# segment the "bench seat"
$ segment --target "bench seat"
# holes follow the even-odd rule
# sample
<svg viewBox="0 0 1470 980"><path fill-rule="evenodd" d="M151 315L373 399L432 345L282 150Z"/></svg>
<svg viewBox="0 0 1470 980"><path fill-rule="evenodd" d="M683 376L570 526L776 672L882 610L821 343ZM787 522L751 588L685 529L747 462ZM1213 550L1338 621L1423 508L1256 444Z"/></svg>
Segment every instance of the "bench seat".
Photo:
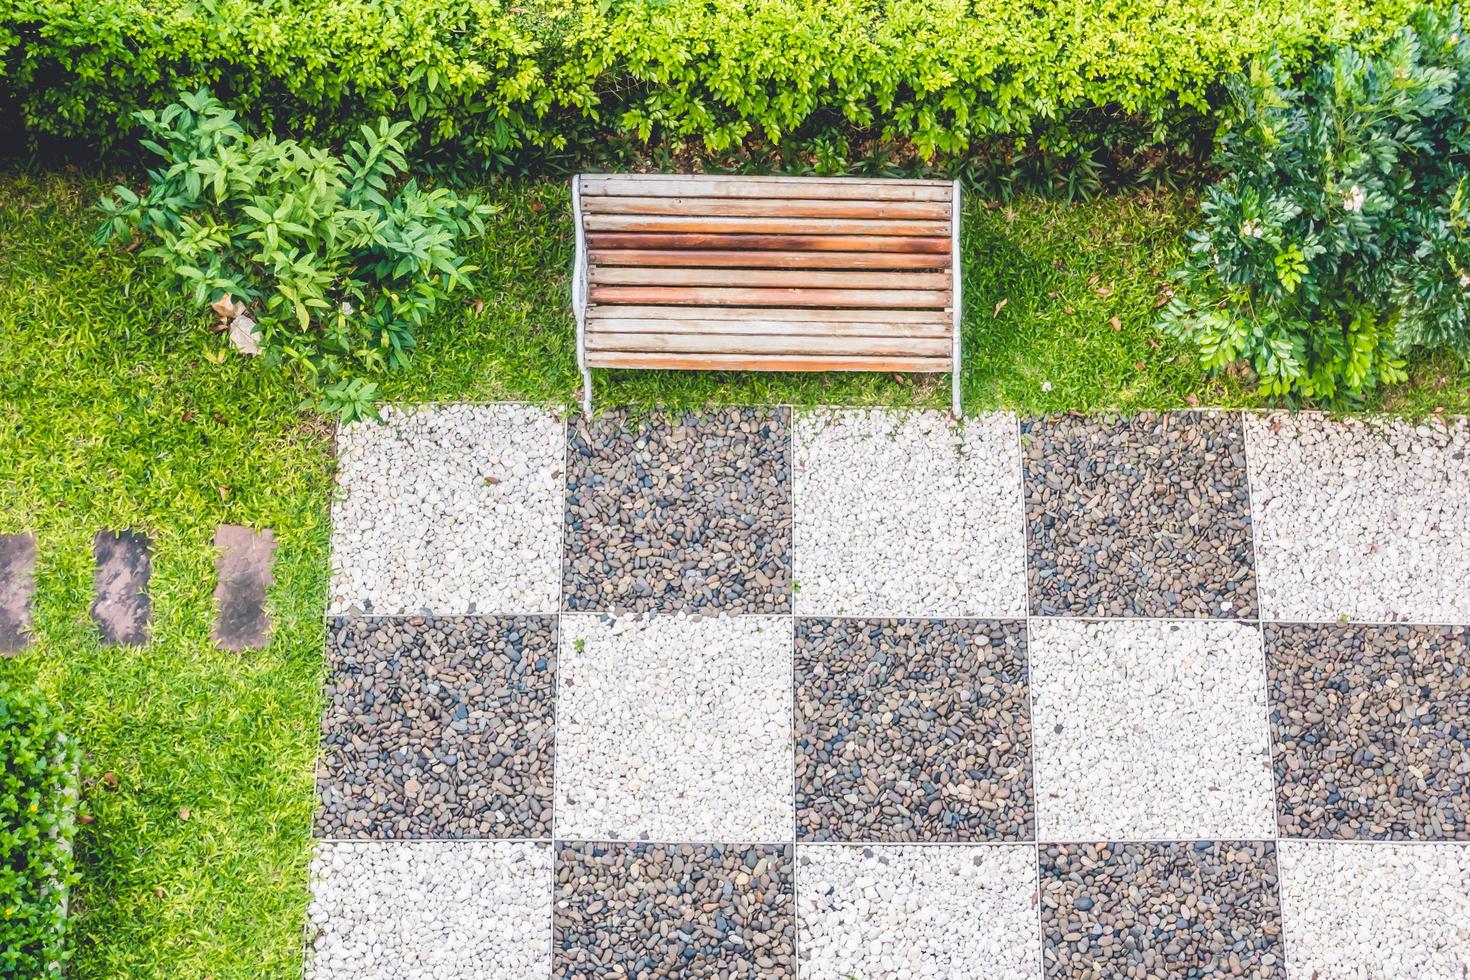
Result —
<svg viewBox="0 0 1470 980"><path fill-rule="evenodd" d="M958 186L944 181L719 176L581 175L572 181L578 243L572 284L586 411L591 411L590 368L707 370L952 372L953 411L959 415Z"/></svg>

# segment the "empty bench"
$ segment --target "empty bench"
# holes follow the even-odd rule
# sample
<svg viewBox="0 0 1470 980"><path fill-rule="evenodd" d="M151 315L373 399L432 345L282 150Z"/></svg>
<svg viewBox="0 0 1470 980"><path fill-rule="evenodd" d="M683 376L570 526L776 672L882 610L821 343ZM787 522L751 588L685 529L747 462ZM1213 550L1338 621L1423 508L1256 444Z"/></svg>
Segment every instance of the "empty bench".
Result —
<svg viewBox="0 0 1470 980"><path fill-rule="evenodd" d="M960 370L959 187L947 181L769 177L638 175L578 175L572 182L576 232L573 296L584 410L591 413L591 368L697 370L951 372L952 412L960 415Z"/></svg>

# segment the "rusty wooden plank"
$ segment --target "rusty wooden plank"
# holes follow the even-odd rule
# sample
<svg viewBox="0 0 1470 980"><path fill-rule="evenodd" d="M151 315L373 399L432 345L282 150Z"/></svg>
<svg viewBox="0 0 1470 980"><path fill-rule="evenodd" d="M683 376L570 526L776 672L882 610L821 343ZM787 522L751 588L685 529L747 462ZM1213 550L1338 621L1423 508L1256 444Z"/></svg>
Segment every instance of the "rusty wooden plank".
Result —
<svg viewBox="0 0 1470 980"><path fill-rule="evenodd" d="M948 357L937 358L892 356L782 355L735 354L689 354L630 352L589 352L587 356L589 367L684 370L743 370L766 371L881 371L915 373L945 373L951 368Z"/></svg>
<svg viewBox="0 0 1470 980"><path fill-rule="evenodd" d="M845 218L880 220L912 219L946 221L952 216L948 201L926 201L832 200L794 198L781 200L675 196L609 196L583 198L582 205L585 214L660 215L718 217Z"/></svg>
<svg viewBox="0 0 1470 980"><path fill-rule="evenodd" d="M580 179L580 191L586 197L605 195L624 196L693 196L750 199L824 198L838 200L951 201L954 187L948 181L833 178L745 177L721 175L583 175Z"/></svg>
<svg viewBox="0 0 1470 980"><path fill-rule="evenodd" d="M838 288L871 290L898 289L948 290L952 278L944 272L859 271L677 268L608 266L590 269L589 282L594 285L718 286L741 287L798 287L820 289Z"/></svg>
<svg viewBox="0 0 1470 980"><path fill-rule="evenodd" d="M612 351L717 354L783 354L861 356L896 355L904 356L949 357L951 344L947 337L925 338L899 338L836 336L797 336L772 334L646 333L614 333L592 332L587 336L587 351L592 352Z"/></svg>
<svg viewBox="0 0 1470 980"><path fill-rule="evenodd" d="M585 214L584 227L590 232L638 232L680 234L817 234L821 235L950 237L950 220L892 219L849 219L845 218L801 219L772 214L761 217L715 217L697 216Z"/></svg>
<svg viewBox="0 0 1470 980"><path fill-rule="evenodd" d="M587 337L599 333L612 334L629 333L702 334L724 335L741 334L821 337L827 336L900 338L905 337L942 338L949 339L952 327L949 323L837 322L780 319L754 320L621 318L617 317L589 318L587 325Z"/></svg>
<svg viewBox="0 0 1470 980"><path fill-rule="evenodd" d="M948 290L763 288L682 287L598 285L594 283L589 286L590 301L596 304L640 304L702 306L788 306L943 309L949 307L950 295Z"/></svg>
<svg viewBox="0 0 1470 980"><path fill-rule="evenodd" d="M952 246L951 237L887 235L779 234L741 234L614 232L595 232L586 234L587 247L593 251L611 249L706 249L739 250L921 253L949 258Z"/></svg>
<svg viewBox="0 0 1470 980"><path fill-rule="evenodd" d="M951 324L951 317L945 311L920 309L833 309L814 307L773 308L727 307L690 307L634 305L611 305L589 308L588 321L611 318L746 320L772 320L873 323Z"/></svg>
<svg viewBox="0 0 1470 980"><path fill-rule="evenodd" d="M948 269L950 259L947 255L916 253L790 251L752 251L696 249L622 249L611 248L591 251L588 262L595 266L635 266L658 267L836 269L864 269L887 270L910 269Z"/></svg>

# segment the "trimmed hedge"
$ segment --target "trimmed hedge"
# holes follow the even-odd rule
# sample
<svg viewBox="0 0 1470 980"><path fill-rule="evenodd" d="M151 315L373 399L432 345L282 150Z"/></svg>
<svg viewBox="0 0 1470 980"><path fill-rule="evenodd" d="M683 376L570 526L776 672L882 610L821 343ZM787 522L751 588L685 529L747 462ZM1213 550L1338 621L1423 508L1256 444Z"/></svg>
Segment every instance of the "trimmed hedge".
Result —
<svg viewBox="0 0 1470 980"><path fill-rule="evenodd" d="M342 139L366 118L412 116L424 149L467 150L490 166L574 166L580 159L651 155L664 165L746 146L802 145L806 162L831 167L878 143L924 159L965 157L1011 136L1042 152L1065 152L1125 117L1141 144L1162 143L1202 130L1221 79L1276 44L1290 66L1327 44L1401 25L1413 0L1285 0L1252 8L1209 0L1037 0L1023 5L1007 0L709 0L665 3L642 0L373 0L0 0L0 104L37 139L64 138L107 150L136 130L131 112L167 104L181 91L207 87L254 122L290 135Z"/></svg>
<svg viewBox="0 0 1470 980"><path fill-rule="evenodd" d="M56 717L36 694L15 690L0 681L0 863L0 977L61 978L66 957L65 896L74 879L71 844L78 796L77 757L74 745L60 732Z"/></svg>

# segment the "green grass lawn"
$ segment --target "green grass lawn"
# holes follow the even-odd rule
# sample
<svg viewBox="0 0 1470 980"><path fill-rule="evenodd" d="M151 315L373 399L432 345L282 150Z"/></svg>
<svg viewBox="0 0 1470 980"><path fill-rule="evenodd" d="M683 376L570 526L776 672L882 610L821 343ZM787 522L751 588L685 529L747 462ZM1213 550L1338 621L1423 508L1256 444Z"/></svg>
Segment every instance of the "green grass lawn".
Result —
<svg viewBox="0 0 1470 980"><path fill-rule="evenodd" d="M307 390L279 373L229 354L202 315L166 295L156 272L116 249L94 250L90 206L106 183L88 175L9 175L0 181L0 532L32 528L40 538L34 645L0 672L38 685L63 707L84 748L90 823L81 829L76 978L291 977L298 973L303 934L329 540L331 427L301 408ZM1159 282L1179 255L1190 207L1175 195L1108 199L1075 206L1037 200L968 208L965 232L967 409L1006 407L1028 412L1254 404L1249 390L1203 378L1189 352L1156 336L1150 324ZM414 367L385 384L392 400L520 398L568 405L578 386L567 274L572 248L568 192L560 182L489 189L503 209L479 249L478 304L465 303L424 335ZM858 376L599 374L599 404L694 405L705 401L947 405L948 380ZM244 654L216 652L209 643L213 527L221 521L274 528L280 541L271 607L277 631L269 650ZM103 649L89 628L90 538L97 528L143 527L154 535L154 642L141 649ZM1410 413L1470 411L1470 384L1450 358L1417 361L1414 384L1388 393L1379 407Z"/></svg>

